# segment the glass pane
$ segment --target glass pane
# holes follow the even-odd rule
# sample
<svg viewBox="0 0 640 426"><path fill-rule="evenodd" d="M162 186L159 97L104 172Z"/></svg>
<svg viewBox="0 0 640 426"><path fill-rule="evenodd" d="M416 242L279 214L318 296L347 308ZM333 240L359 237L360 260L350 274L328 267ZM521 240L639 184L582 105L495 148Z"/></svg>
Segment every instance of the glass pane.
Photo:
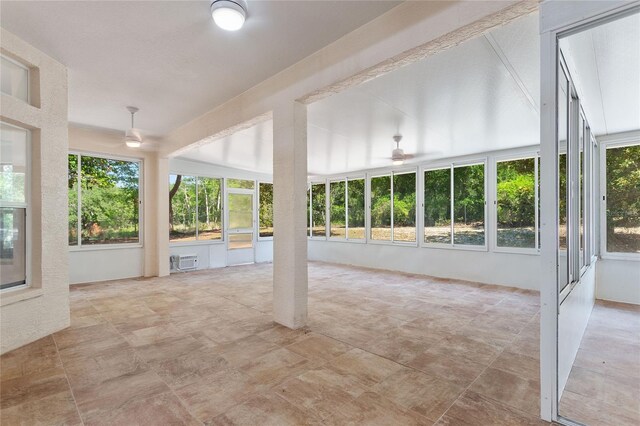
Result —
<svg viewBox="0 0 640 426"><path fill-rule="evenodd" d="M139 199L138 195L140 166L138 162L125 161L85 156L80 156L82 196L81 200L82 244L106 244L135 243L139 241Z"/></svg>
<svg viewBox="0 0 640 426"><path fill-rule="evenodd" d="M19 65L3 56L1 58L0 74L1 84L1 92L29 103L28 95L29 81L29 76L27 68Z"/></svg>
<svg viewBox="0 0 640 426"><path fill-rule="evenodd" d="M237 179L227 179L227 184L229 188L246 189L254 189L254 185L255 185L254 181L249 180Z"/></svg>
<svg viewBox="0 0 640 426"><path fill-rule="evenodd" d="M404 174L394 174L393 179L393 195L394 199L393 204L393 240L404 242L416 242L416 173L406 173Z"/></svg>
<svg viewBox="0 0 640 426"><path fill-rule="evenodd" d="M197 212L198 216L198 231L197 240L222 240L222 179L216 178L207 178L199 177L197 182L198 200Z"/></svg>
<svg viewBox="0 0 640 426"><path fill-rule="evenodd" d="M27 155L27 143L28 135L27 130L1 123L0 132L0 201L16 203L26 203L26 185Z"/></svg>
<svg viewBox="0 0 640 426"><path fill-rule="evenodd" d="M451 171L448 167L447 169L431 170L425 172L424 192L424 242L429 243L438 243L451 244Z"/></svg>
<svg viewBox="0 0 640 426"><path fill-rule="evenodd" d="M348 239L365 239L365 180L362 179L347 180L348 202Z"/></svg>
<svg viewBox="0 0 640 426"><path fill-rule="evenodd" d="M502 161L497 163L497 245L500 247L535 248L535 216L536 212L535 197L535 158L530 158L510 161Z"/></svg>
<svg viewBox="0 0 640 426"><path fill-rule="evenodd" d="M345 195L346 185L345 181L339 181L337 182L330 182L330 237L346 239L346 208Z"/></svg>
<svg viewBox="0 0 640 426"><path fill-rule="evenodd" d="M484 189L485 185L484 180L484 164L459 167L454 168L454 244L469 245L484 245L485 241L484 222L485 204Z"/></svg>
<svg viewBox="0 0 640 426"><path fill-rule="evenodd" d="M326 194L325 190L326 186L323 182L322 184L312 184L311 189L312 221L311 228L312 236L326 236Z"/></svg>
<svg viewBox="0 0 640 426"><path fill-rule="evenodd" d="M391 176L371 177L371 240L380 240L391 241Z"/></svg>
<svg viewBox="0 0 640 426"><path fill-rule="evenodd" d="M68 241L69 245L73 246L78 244L78 155L68 155L68 208L69 212L68 229Z"/></svg>
<svg viewBox="0 0 640 426"><path fill-rule="evenodd" d="M169 177L169 211L170 233L170 241L194 241L196 238L196 178L192 176L175 175L171 174Z"/></svg>
<svg viewBox="0 0 640 426"><path fill-rule="evenodd" d="M8 288L26 283L26 208L12 208L2 207L0 210L0 263L2 272L0 275L0 289Z"/></svg>
<svg viewBox="0 0 640 426"><path fill-rule="evenodd" d="M231 233L229 235L228 250L243 249L251 249L253 246L253 233Z"/></svg>
<svg viewBox="0 0 640 426"><path fill-rule="evenodd" d="M307 198L306 202L307 208L307 237L311 235L310 229L311 231L311 217L310 198L310 186L307 191Z"/></svg>
<svg viewBox="0 0 640 426"><path fill-rule="evenodd" d="M562 68L563 67L559 67L558 74L558 108L557 115L558 131L558 200L558 245L559 249L558 258L558 288L560 292L565 288L569 281L569 272L567 252L567 217L568 213L567 206L567 198L568 172L567 151L569 135L568 134L569 107L568 98L568 80Z"/></svg>
<svg viewBox="0 0 640 426"><path fill-rule="evenodd" d="M238 194L228 193L229 223L229 229L249 229L253 228L253 194Z"/></svg>
<svg viewBox="0 0 640 426"><path fill-rule="evenodd" d="M607 252L640 253L640 145L606 149L606 239Z"/></svg>
<svg viewBox="0 0 640 426"><path fill-rule="evenodd" d="M270 183L259 183L259 220L260 224L259 237L269 237L273 236L273 185Z"/></svg>
<svg viewBox="0 0 640 426"><path fill-rule="evenodd" d="M579 117L579 160L578 164L579 172L579 201L578 205L579 213L579 263L580 267L584 265L584 240L585 236L584 231L585 206L584 181L584 120L581 114Z"/></svg>

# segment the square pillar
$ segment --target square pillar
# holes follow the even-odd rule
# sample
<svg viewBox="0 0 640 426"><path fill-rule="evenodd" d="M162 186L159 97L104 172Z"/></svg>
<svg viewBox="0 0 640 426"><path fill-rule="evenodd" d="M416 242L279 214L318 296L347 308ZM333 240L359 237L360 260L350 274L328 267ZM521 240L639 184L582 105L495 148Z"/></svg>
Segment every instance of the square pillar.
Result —
<svg viewBox="0 0 640 426"><path fill-rule="evenodd" d="M307 212L306 201L307 179L307 118L305 105L291 101L277 106L273 112L273 173L274 195L273 207L274 221L274 270L273 274L274 292L273 308L274 312L274 321L293 329L306 325L307 313L308 275L307 270Z"/></svg>

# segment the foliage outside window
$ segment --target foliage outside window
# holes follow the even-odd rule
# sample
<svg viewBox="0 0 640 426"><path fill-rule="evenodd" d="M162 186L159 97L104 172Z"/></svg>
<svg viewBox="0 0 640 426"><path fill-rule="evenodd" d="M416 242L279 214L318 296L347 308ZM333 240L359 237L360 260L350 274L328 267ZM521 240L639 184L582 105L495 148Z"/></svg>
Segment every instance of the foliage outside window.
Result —
<svg viewBox="0 0 640 426"><path fill-rule="evenodd" d="M349 179L347 182L348 210L348 222L347 239L365 239L365 179Z"/></svg>
<svg viewBox="0 0 640 426"><path fill-rule="evenodd" d="M169 177L169 223L170 241L174 242L191 241L222 240L222 216L223 212L222 199L223 179L172 174Z"/></svg>
<svg viewBox="0 0 640 426"><path fill-rule="evenodd" d="M260 182L259 185L259 237L273 237L273 184Z"/></svg>
<svg viewBox="0 0 640 426"><path fill-rule="evenodd" d="M567 176L568 170L567 168L566 153L560 153L558 160L559 185L558 189L559 199L559 221L558 225L559 243L559 247L562 251L567 249L567 182L568 184Z"/></svg>
<svg viewBox="0 0 640 426"><path fill-rule="evenodd" d="M310 185L307 190L306 204L307 208L307 215L306 213L307 221L307 236L311 236L311 195L310 197L311 190Z"/></svg>
<svg viewBox="0 0 640 426"><path fill-rule="evenodd" d="M424 243L438 243L451 244L451 171L449 167L445 169L430 170L425 171L424 182Z"/></svg>
<svg viewBox="0 0 640 426"><path fill-rule="evenodd" d="M536 158L527 158L523 159L497 162L497 247L523 248L536 248L536 199L535 164Z"/></svg>
<svg viewBox="0 0 640 426"><path fill-rule="evenodd" d="M344 239L346 238L346 202L345 198L346 192L346 184L344 180L336 181L330 182L330 237Z"/></svg>
<svg viewBox="0 0 640 426"><path fill-rule="evenodd" d="M323 237L326 236L326 183L320 184L311 184L311 237L319 236Z"/></svg>
<svg viewBox="0 0 640 426"><path fill-rule="evenodd" d="M371 231L370 238L374 240L391 241L391 175L371 177Z"/></svg>
<svg viewBox="0 0 640 426"><path fill-rule="evenodd" d="M230 178L228 179L227 180L227 184L228 188L241 189L254 189L255 185L255 182L251 180L238 179L234 179Z"/></svg>
<svg viewBox="0 0 640 426"><path fill-rule="evenodd" d="M70 154L68 158L68 185L70 209L69 220L69 245L90 245L136 243L140 242L139 215L139 188L140 162Z"/></svg>
<svg viewBox="0 0 640 426"><path fill-rule="evenodd" d="M485 181L484 164L477 164L475 165L454 167L453 175L454 185L453 203L454 219L454 244L465 245L485 245Z"/></svg>
<svg viewBox="0 0 640 426"><path fill-rule="evenodd" d="M416 172L411 173L393 174L393 203L392 207L393 213L393 241L412 242L416 242Z"/></svg>
<svg viewBox="0 0 640 426"><path fill-rule="evenodd" d="M630 146L606 148L606 251L610 253L640 253L640 144Z"/></svg>

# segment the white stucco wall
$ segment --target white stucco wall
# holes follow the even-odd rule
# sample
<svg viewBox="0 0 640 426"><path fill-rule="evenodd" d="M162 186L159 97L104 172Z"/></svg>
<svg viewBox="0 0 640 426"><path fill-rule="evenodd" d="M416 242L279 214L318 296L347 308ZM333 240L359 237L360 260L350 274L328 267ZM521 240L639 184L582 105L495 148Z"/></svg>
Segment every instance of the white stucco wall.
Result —
<svg viewBox="0 0 640 426"><path fill-rule="evenodd" d="M27 272L30 288L0 292L0 353L4 353L69 326L68 259L65 251L59 249L67 244L67 162L68 141L67 122L68 100L67 71L64 66L5 30L1 29L1 52L32 68L31 105L2 93L0 117L3 121L31 130L31 163L30 176L31 236L27 242L30 253L30 267Z"/></svg>
<svg viewBox="0 0 640 426"><path fill-rule="evenodd" d="M603 258L597 263L596 286L596 298L599 299L640 305L640 261L634 260Z"/></svg>

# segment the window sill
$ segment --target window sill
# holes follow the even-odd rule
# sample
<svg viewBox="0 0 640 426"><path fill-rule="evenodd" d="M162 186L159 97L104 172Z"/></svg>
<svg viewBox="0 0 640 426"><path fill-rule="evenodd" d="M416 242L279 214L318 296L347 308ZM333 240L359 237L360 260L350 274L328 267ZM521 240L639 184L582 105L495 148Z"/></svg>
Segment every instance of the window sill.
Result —
<svg viewBox="0 0 640 426"><path fill-rule="evenodd" d="M0 293L0 306L4 306L13 304L27 300L43 296L44 293L42 288L23 288L23 289L5 292Z"/></svg>
<svg viewBox="0 0 640 426"><path fill-rule="evenodd" d="M605 253L600 256L600 259L605 260L631 261L640 262L640 254L636 253Z"/></svg>
<svg viewBox="0 0 640 426"><path fill-rule="evenodd" d="M115 244L111 245L107 244L99 245L98 244L94 245L69 246L69 252L97 251L104 250L130 249L138 249L143 248L143 244L137 244L131 243L133 244Z"/></svg>
<svg viewBox="0 0 640 426"><path fill-rule="evenodd" d="M169 243L169 247L178 247L195 246L218 245L223 244L226 242L223 240L194 240L194 241L172 242Z"/></svg>
<svg viewBox="0 0 640 426"><path fill-rule="evenodd" d="M475 246L455 245L435 244L423 243L422 248L434 249L457 250L468 251L485 252L489 251L487 246Z"/></svg>
<svg viewBox="0 0 640 426"><path fill-rule="evenodd" d="M504 247L496 247L491 250L496 253L511 254L516 254L527 255L538 256L540 255L540 251L536 249L524 249L512 248L512 249Z"/></svg>

